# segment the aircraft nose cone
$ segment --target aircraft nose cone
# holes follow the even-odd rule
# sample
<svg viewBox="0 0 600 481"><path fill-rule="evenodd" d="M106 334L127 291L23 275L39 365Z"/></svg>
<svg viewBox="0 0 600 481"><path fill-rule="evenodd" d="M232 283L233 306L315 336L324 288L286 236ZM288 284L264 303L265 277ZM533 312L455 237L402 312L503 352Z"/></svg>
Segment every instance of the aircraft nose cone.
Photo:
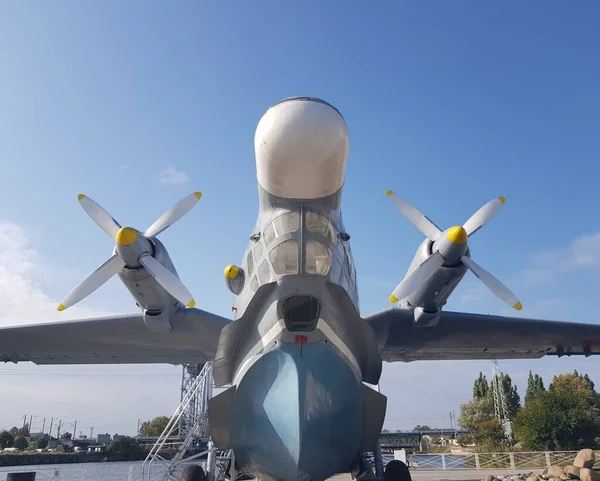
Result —
<svg viewBox="0 0 600 481"><path fill-rule="evenodd" d="M362 409L361 384L345 362L327 344L309 343L301 347L297 344L280 345L267 353L248 370L236 390L232 416L233 448L240 466L259 474L261 479L316 481L326 479L335 474L348 470L359 449L362 432Z"/></svg>
<svg viewBox="0 0 600 481"><path fill-rule="evenodd" d="M349 136L346 123L338 110L322 100L308 97L298 97L280 102L271 107L260 120L257 126L254 139L257 173L257 178L261 186L269 193L282 198L305 199L314 199L334 194L342 187L349 149Z"/></svg>

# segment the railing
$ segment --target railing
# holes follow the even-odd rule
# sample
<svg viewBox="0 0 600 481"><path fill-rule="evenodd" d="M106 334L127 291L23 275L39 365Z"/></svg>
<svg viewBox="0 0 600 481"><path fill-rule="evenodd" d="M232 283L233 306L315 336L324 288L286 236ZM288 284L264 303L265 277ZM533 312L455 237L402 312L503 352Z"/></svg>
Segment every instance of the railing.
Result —
<svg viewBox="0 0 600 481"><path fill-rule="evenodd" d="M142 463L136 463L118 462L116 463L101 463L69 464L54 466L43 465L39 466L18 466L4 467L0 468L0 480L4 480L7 473L36 471L36 481L138 481L142 470ZM153 474L152 481L159 481L163 479L166 473L166 469L157 469Z"/></svg>
<svg viewBox="0 0 600 481"><path fill-rule="evenodd" d="M572 465L578 451L563 451L559 452L525 452L503 453L466 453L456 454L452 453L434 454L417 454L407 455L407 460L411 470L427 471L438 470L484 470L497 469L510 470L533 469L546 469L552 465L563 466Z"/></svg>
<svg viewBox="0 0 600 481"><path fill-rule="evenodd" d="M562 452L525 452L503 453L419 454L406 455L410 469L416 471L482 470L524 470L545 469L552 465L567 466L573 463L578 451L566 451ZM138 481L142 472L142 462L132 463L120 462L118 463L93 463L35 466L16 466L0 468L0 479L4 479L8 472L36 471L36 481ZM168 474L169 469L167 465L155 466L156 470L146 478L152 481L162 481ZM391 460L393 456L385 455L385 461ZM235 472L230 472L234 479L238 477ZM218 477L223 477L224 472L220 472ZM596 452L597 457L600 452Z"/></svg>

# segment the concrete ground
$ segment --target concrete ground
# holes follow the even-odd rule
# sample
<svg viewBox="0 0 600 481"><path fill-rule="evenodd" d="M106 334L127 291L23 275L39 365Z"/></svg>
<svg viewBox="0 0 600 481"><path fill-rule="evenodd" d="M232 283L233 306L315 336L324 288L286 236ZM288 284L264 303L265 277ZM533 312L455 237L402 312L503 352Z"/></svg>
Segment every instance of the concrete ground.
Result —
<svg viewBox="0 0 600 481"><path fill-rule="evenodd" d="M534 472L543 472L543 470L478 470L459 470L437 471L413 471L411 473L412 481L480 481L488 475L515 474ZM352 481L351 474L340 474L329 479L328 481Z"/></svg>

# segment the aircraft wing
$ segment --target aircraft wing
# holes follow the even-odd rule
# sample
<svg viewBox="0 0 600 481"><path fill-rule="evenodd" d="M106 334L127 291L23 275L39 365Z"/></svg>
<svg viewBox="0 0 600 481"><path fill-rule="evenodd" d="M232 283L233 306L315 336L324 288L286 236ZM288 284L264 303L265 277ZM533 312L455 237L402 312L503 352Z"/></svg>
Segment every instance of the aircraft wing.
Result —
<svg viewBox="0 0 600 481"><path fill-rule="evenodd" d="M369 323L374 331L383 361L448 360L539 358L545 355L600 355L600 325L580 323L551 321L456 312L441 312L438 324L432 328L414 328L413 313L409 310L398 308L391 308L366 317L365 321Z"/></svg>
<svg viewBox="0 0 600 481"><path fill-rule="evenodd" d="M9 362L31 361L37 364L108 364L163 363L174 364L201 363L214 359L221 330L231 320L197 309L182 309L171 316L172 332L152 332L146 325L141 314L125 315L7 327L0 328L0 361Z"/></svg>

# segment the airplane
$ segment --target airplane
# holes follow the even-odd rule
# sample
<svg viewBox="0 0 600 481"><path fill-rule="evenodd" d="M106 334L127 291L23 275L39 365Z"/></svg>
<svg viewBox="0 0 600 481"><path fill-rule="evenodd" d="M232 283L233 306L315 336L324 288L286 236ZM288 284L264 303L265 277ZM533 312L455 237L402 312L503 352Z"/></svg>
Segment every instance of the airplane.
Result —
<svg viewBox="0 0 600 481"><path fill-rule="evenodd" d="M63 311L83 299L116 274L134 297L140 313L0 328L0 360L17 363L29 360L37 364L112 364L145 363L195 364L212 360L215 386L227 388L209 401L209 426L216 447L234 450L237 469L263 480L322 481L337 473L360 473L360 457L374 450L384 422L388 398L376 390L384 362L407 362L423 360L532 359L547 356L600 355L600 325L446 311L442 307L469 269L502 300L518 311L523 307L513 293L472 259L468 240L499 212L505 200L502 196L489 201L462 225L442 230L406 200L391 191L385 192L403 215L425 235L406 274L390 295L391 306L371 315L361 316L355 266L349 236L342 219L341 202L350 143L347 124L338 109L317 97L296 97L282 100L268 109L258 123L254 141L259 203L258 217L240 265L227 265L223 273L226 286L236 297L232 320L195 307L195 299L181 281L164 245L157 236L188 213L202 197L199 192L182 199L144 232L120 224L91 198L81 194L78 201L90 217L116 243L110 258L72 290L57 308Z"/></svg>

